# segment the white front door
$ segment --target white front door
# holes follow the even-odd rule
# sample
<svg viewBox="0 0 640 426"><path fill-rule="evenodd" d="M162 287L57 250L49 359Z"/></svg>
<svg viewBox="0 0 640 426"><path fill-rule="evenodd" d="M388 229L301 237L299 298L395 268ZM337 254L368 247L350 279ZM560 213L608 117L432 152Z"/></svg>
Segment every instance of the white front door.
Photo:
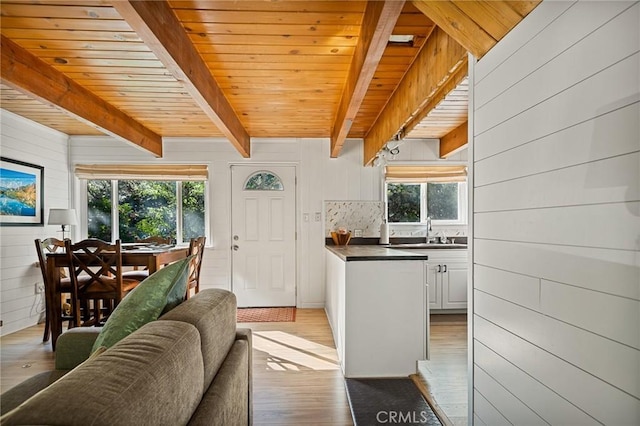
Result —
<svg viewBox="0 0 640 426"><path fill-rule="evenodd" d="M265 166L231 165L232 183L232 219L232 289L237 298L238 306L248 307L296 306L296 217L295 213L296 197L296 172L294 166Z"/></svg>

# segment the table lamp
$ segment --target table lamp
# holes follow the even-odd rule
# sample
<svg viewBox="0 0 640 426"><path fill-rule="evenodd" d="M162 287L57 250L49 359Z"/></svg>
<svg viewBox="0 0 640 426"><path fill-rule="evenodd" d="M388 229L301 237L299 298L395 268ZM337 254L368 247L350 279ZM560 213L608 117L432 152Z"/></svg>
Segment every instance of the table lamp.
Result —
<svg viewBox="0 0 640 426"><path fill-rule="evenodd" d="M68 225L77 225L77 220L76 213L75 209L62 209L52 208L49 210L48 223L50 225L61 225L62 239L65 240L65 234Z"/></svg>

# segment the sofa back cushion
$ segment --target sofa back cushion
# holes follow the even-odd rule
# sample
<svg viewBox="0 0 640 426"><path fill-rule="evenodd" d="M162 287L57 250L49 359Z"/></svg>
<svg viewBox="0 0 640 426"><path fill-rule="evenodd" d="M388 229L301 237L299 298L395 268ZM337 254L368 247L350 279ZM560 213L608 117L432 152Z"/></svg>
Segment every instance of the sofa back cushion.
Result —
<svg viewBox="0 0 640 426"><path fill-rule="evenodd" d="M183 321L194 325L199 331L202 344L201 350L204 363L204 374L203 393L208 388L234 342L236 333L237 305L235 294L226 290L218 289L207 289L200 291L197 295L187 300L169 312L160 317L159 320Z"/></svg>
<svg viewBox="0 0 640 426"><path fill-rule="evenodd" d="M186 424L200 402L204 371L199 333L194 326L183 322L167 321L155 321L145 325L101 354L91 358L45 389L33 396L1 419L2 425L24 424L107 425L137 425L141 424L168 425Z"/></svg>

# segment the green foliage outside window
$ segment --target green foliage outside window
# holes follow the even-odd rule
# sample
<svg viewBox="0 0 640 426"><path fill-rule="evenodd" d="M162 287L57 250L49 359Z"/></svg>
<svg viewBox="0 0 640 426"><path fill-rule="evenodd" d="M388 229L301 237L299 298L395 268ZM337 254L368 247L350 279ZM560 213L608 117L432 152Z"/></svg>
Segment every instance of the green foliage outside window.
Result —
<svg viewBox="0 0 640 426"><path fill-rule="evenodd" d="M111 217L111 181L107 180L90 180L87 184L88 206L88 236L106 241L111 241L112 218Z"/></svg>
<svg viewBox="0 0 640 426"><path fill-rule="evenodd" d="M119 180L117 187L118 218L119 222L118 233L121 242L129 242L154 236L176 239L178 234L177 229L177 222L178 203L181 201L183 226L182 233L182 243L193 237L205 235L205 202L205 182L191 182L132 180ZM111 180L89 180L87 184L88 206L88 236L108 241L112 240L112 203ZM178 197L177 185L182 187L181 200Z"/></svg>
<svg viewBox="0 0 640 426"><path fill-rule="evenodd" d="M159 236L172 239L176 239L176 181L169 181L126 180L118 182L119 237L124 242L130 242L152 236Z"/></svg>
<svg viewBox="0 0 640 426"><path fill-rule="evenodd" d="M257 172L248 179L245 185L244 190L275 190L280 191L284 190L282 183L278 176L268 172Z"/></svg>
<svg viewBox="0 0 640 426"><path fill-rule="evenodd" d="M421 191L420 184L400 184L390 183L387 185L388 219L388 223L420 222L421 200Z"/></svg>
<svg viewBox="0 0 640 426"><path fill-rule="evenodd" d="M458 183L440 183L436 182L422 183L397 183L387 182L388 223L420 223L422 210L426 206L426 211L422 214L423 218L429 217L433 220L459 221L459 199L458 195L459 187ZM422 193L426 193L426 200L422 199ZM426 185L426 190L422 191L422 185Z"/></svg>
<svg viewBox="0 0 640 426"><path fill-rule="evenodd" d="M193 238L204 235L205 224L204 221L205 216L204 211L205 202L204 198L205 190L205 184L201 181L195 182L183 182L182 191L183 215L183 239L185 242Z"/></svg>
<svg viewBox="0 0 640 426"><path fill-rule="evenodd" d="M458 220L458 183L427 183L427 215L431 217L432 220Z"/></svg>

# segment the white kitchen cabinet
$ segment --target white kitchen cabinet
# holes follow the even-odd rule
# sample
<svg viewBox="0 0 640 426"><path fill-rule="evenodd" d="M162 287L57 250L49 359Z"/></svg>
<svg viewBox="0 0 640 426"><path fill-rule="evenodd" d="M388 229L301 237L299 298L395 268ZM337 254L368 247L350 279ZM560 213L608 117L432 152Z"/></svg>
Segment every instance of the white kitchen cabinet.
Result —
<svg viewBox="0 0 640 426"><path fill-rule="evenodd" d="M400 377L415 373L417 361L426 359L427 352L426 283L424 260L386 260L344 261L328 250L326 256L326 312L333 334L344 377Z"/></svg>
<svg viewBox="0 0 640 426"><path fill-rule="evenodd" d="M463 309L467 309L467 286L468 280L467 273L468 269L467 258L467 250L433 250L429 252L429 259L427 263L427 280L429 296L429 304L430 310Z"/></svg>
<svg viewBox="0 0 640 426"><path fill-rule="evenodd" d="M332 332L339 360L344 360L344 342L345 324L344 320L345 316L344 308L345 292L346 270L346 262L342 260L337 256L327 251L326 254L326 289L325 310Z"/></svg>

